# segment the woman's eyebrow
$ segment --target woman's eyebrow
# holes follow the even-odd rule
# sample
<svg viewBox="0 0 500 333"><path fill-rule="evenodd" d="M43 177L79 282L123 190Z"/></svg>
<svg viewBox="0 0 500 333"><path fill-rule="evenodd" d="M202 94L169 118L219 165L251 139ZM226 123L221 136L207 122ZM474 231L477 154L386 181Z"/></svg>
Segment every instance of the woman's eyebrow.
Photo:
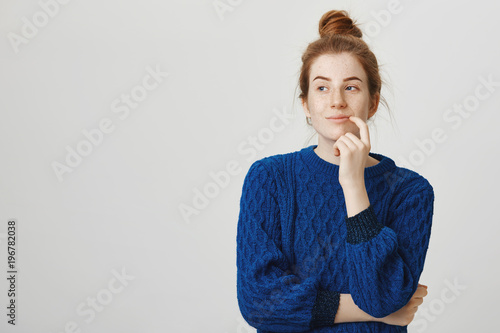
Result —
<svg viewBox="0 0 500 333"><path fill-rule="evenodd" d="M362 82L363 81L359 78L355 76L351 76L353 77L349 77L342 80L345 82L346 81L354 80L358 80ZM317 79L322 79L327 81L331 81L331 79L327 77L321 76L316 76L313 80L313 81Z"/></svg>

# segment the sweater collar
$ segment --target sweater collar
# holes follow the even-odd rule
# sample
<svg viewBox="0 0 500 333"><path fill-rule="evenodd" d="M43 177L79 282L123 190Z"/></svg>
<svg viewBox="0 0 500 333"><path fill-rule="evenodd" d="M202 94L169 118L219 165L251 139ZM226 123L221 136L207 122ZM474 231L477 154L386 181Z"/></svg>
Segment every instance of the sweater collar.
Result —
<svg viewBox="0 0 500 333"><path fill-rule="evenodd" d="M317 145L311 145L300 150L300 152L305 162L312 169L329 174L333 176L338 177L339 171L339 165L331 163L321 158L313 149L317 147ZM391 170L396 167L395 162L390 158L384 155L372 152L369 152L369 155L380 161L375 165L371 166L364 169L365 173L364 172L365 179L379 175Z"/></svg>

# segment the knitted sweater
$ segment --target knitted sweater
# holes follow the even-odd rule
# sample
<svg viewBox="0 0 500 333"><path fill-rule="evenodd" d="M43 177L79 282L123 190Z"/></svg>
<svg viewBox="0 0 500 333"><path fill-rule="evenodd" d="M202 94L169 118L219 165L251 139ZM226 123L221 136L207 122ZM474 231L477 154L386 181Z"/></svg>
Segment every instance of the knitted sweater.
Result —
<svg viewBox="0 0 500 333"><path fill-rule="evenodd" d="M377 322L355 322L334 324L341 293L350 294L358 307L372 316L379 318L389 315L406 305L416 290L422 272L430 238L434 198L433 188L425 178L411 170L396 166L392 159L381 154L370 152L370 156L378 160L377 164L364 169L365 184L370 203L369 207L353 216L347 217L344 194L338 178L339 166L322 159L312 150L318 145L312 145L298 151L266 157L256 161L251 165L243 183L237 230L237 299L242 316L258 333L281 332L407 332L407 326L395 326Z"/></svg>

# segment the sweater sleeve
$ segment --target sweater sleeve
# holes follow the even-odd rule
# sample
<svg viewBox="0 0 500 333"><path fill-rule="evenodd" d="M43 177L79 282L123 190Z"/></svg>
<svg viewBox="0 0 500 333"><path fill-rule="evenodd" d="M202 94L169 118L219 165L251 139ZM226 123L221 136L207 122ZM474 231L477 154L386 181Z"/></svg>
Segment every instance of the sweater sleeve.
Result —
<svg viewBox="0 0 500 333"><path fill-rule="evenodd" d="M346 243L346 252L348 259L349 281L350 293L356 305L364 311L377 318L381 318L395 312L407 304L415 292L422 272L430 237L433 212L434 194L432 186L423 177L424 181L408 186L391 202L390 210L385 221L375 213L372 205L354 216L346 217L347 238Z"/></svg>
<svg viewBox="0 0 500 333"><path fill-rule="evenodd" d="M267 331L280 332L301 332L316 327L333 325L340 299L340 293L319 288L319 282L315 277L302 278L292 273L289 263L282 251L280 211L278 202L280 196L275 181L265 165L260 161L256 161L250 168L244 181L240 203L240 210L237 231L237 295L239 307L243 317L249 324L255 328Z"/></svg>

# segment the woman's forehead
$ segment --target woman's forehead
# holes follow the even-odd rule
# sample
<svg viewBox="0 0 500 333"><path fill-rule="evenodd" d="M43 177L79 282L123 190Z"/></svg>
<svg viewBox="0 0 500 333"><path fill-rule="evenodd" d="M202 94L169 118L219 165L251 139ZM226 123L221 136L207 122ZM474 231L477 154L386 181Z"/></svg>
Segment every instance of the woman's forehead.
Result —
<svg viewBox="0 0 500 333"><path fill-rule="evenodd" d="M323 55L317 58L313 63L311 67L311 72L310 79L311 81L318 76L329 78L334 81L342 81L346 78L355 76L360 78L362 81L366 82L366 74L361 64L354 55L347 53L342 53L338 54L333 54Z"/></svg>

